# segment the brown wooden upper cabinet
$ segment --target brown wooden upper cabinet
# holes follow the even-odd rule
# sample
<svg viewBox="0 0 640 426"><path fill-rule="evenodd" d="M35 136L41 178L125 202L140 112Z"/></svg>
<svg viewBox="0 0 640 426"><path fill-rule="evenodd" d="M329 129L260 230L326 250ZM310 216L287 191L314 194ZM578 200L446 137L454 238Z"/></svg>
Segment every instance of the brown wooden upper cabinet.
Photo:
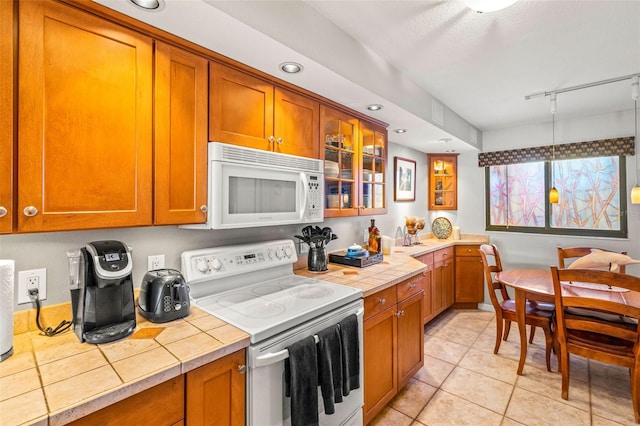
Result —
<svg viewBox="0 0 640 426"><path fill-rule="evenodd" d="M202 223L206 221L207 199L207 146L208 142L207 115L208 61L204 58L161 42L157 42L155 59L154 160L154 224L173 224Z"/></svg>
<svg viewBox="0 0 640 426"><path fill-rule="evenodd" d="M14 79L16 67L14 38L13 34L15 23L13 18L15 1L0 1L0 233L10 233L13 228L13 203L14 139L15 135L14 116Z"/></svg>
<svg viewBox="0 0 640 426"><path fill-rule="evenodd" d="M387 133L386 128L362 121L342 111L323 105L320 109L320 137L323 145L322 156L325 162L325 217L332 217L366 215L386 213L386 203L385 199L386 187Z"/></svg>
<svg viewBox="0 0 640 426"><path fill-rule="evenodd" d="M152 84L153 52L150 38L92 15L56 2L28 1L20 3L19 53L18 194L17 200L18 231L24 232L148 225L152 223Z"/></svg>
<svg viewBox="0 0 640 426"><path fill-rule="evenodd" d="M260 149L314 158L319 158L319 103L311 98L281 88L254 76L218 63L210 62L209 140Z"/></svg>
<svg viewBox="0 0 640 426"><path fill-rule="evenodd" d="M457 210L457 160L458 154L428 154L429 172L428 181L429 179L428 210Z"/></svg>

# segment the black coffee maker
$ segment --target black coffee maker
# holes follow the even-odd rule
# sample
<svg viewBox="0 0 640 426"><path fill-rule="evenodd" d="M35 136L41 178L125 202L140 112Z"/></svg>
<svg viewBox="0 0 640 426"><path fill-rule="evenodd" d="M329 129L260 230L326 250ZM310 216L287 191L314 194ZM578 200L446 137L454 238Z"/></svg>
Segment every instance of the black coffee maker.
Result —
<svg viewBox="0 0 640 426"><path fill-rule="evenodd" d="M88 243L82 249L69 253L70 279L74 330L80 341L95 344L111 342L132 334L136 325L135 308L132 279L132 261L130 249L121 241L97 241Z"/></svg>

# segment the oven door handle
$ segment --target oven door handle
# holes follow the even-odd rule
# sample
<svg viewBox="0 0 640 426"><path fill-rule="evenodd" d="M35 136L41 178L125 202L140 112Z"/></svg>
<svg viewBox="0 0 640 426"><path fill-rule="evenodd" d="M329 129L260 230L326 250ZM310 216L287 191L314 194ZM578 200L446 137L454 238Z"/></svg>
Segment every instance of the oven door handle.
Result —
<svg viewBox="0 0 640 426"><path fill-rule="evenodd" d="M267 353L263 355L256 357L254 367L257 368L267 366L284 360L289 357L289 353L287 349L285 349L280 351L271 353ZM356 316L359 317L364 313L364 309L361 308L357 311ZM317 335L313 335L314 339L317 344L319 340Z"/></svg>

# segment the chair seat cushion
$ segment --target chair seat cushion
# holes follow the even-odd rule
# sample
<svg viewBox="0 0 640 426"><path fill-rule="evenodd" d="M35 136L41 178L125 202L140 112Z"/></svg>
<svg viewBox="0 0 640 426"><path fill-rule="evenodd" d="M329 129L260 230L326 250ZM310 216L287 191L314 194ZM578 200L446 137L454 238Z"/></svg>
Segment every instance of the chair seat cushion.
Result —
<svg viewBox="0 0 640 426"><path fill-rule="evenodd" d="M549 310L547 309L541 309L538 307L539 303L528 301L526 301L525 306L525 315L533 315L542 316L550 318L554 315L554 309ZM501 306L504 311L509 311L515 313L515 300L511 299L501 301Z"/></svg>

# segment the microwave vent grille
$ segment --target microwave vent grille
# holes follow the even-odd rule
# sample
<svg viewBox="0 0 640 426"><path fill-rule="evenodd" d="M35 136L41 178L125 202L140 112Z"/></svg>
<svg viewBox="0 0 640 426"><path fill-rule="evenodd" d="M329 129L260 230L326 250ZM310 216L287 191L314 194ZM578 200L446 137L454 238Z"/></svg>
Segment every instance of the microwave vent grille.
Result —
<svg viewBox="0 0 640 426"><path fill-rule="evenodd" d="M262 151L230 146L224 146L222 152L222 160L227 161L239 162L272 167L277 167L308 171L318 173L322 173L322 161L314 159L283 154L266 151Z"/></svg>

